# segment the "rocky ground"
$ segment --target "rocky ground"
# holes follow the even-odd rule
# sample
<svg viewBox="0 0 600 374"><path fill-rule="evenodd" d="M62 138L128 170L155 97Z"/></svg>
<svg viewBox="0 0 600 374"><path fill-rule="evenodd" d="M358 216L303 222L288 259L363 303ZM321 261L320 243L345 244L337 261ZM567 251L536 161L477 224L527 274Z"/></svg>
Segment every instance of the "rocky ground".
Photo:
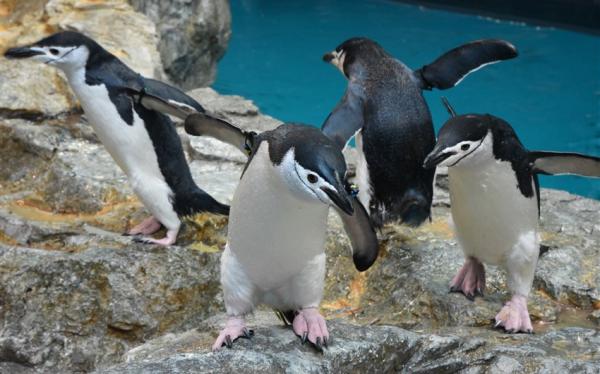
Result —
<svg viewBox="0 0 600 374"><path fill-rule="evenodd" d="M234 349L211 354L208 350L224 318L218 279L218 260L225 241L226 218L206 215L189 220L176 246L167 248L136 244L120 234L146 216L120 171L93 134L62 77L48 67L0 59L0 373L62 372L135 373L158 372L365 372L370 371L551 373L600 372L600 203L558 191L543 190L541 218L545 251L540 259L529 304L536 335L508 335L492 329L490 320L508 297L503 272L488 268L488 289L485 297L470 301L460 295L447 293L447 283L462 263L462 256L448 225L448 199L443 175L438 179L433 222L417 229L389 225L381 233L381 257L370 271L358 274L349 255L349 243L335 214L331 215L327 246L328 272L323 312L329 320L334 341L323 355L303 345L264 308L249 321L256 331L254 340L237 342ZM136 12L126 1L63 1L12 1L0 5L0 50L61 28L75 27L89 33L143 74L164 78L159 33L150 18ZM230 200L245 158L236 149L209 139L190 138L181 132L196 182L224 203ZM191 92L209 111L247 128L262 130L277 126L278 120L262 115L250 101L234 96L223 96L206 87ZM124 33L135 31L130 38L112 39L105 27L111 17L125 17ZM142 65L136 54L147 56ZM131 1L139 10L143 1ZM146 8L158 5L148 0Z"/></svg>

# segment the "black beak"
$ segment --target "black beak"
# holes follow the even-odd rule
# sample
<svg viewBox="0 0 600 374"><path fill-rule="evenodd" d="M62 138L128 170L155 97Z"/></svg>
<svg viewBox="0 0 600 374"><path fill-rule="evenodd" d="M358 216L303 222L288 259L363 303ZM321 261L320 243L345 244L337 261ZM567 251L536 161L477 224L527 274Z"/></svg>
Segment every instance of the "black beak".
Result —
<svg viewBox="0 0 600 374"><path fill-rule="evenodd" d="M321 187L321 190L326 193L332 202L341 210L345 213L349 215L354 215L354 209L351 201L349 196L346 192L344 188L340 190L344 192L338 193L340 192L325 187Z"/></svg>
<svg viewBox="0 0 600 374"><path fill-rule="evenodd" d="M425 159L423 165L424 169L432 169L434 168L440 163L451 156L455 154L454 152L450 152L444 153L440 148L439 150L436 146L432 151Z"/></svg>
<svg viewBox="0 0 600 374"><path fill-rule="evenodd" d="M328 62L329 63L332 59L333 61L334 55L332 53L326 53L322 58L324 62Z"/></svg>
<svg viewBox="0 0 600 374"><path fill-rule="evenodd" d="M11 48L6 51L4 55L6 58L13 59L20 59L29 58L33 56L39 55L43 55L44 53L45 52L33 50L29 47L14 47L16 48Z"/></svg>

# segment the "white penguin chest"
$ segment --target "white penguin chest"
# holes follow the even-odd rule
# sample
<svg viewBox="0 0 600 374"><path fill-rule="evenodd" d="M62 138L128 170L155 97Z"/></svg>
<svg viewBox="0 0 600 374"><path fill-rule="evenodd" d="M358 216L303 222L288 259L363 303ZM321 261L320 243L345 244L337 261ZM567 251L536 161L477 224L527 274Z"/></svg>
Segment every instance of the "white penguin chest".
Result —
<svg viewBox="0 0 600 374"><path fill-rule="evenodd" d="M363 131L359 131L355 136L356 144L356 149L358 154L356 168L356 182L359 187L358 199L369 212L370 208L370 202L372 194L368 165L363 149L362 132Z"/></svg>
<svg viewBox="0 0 600 374"><path fill-rule="evenodd" d="M519 190L515 173L510 163L505 161L491 160L485 167L471 168L461 168L453 167L449 168L449 180L452 217L457 238L467 256L474 256L486 263L497 265L502 263L522 237L532 233L537 237L538 223L538 208L536 195L529 198L525 197Z"/></svg>
<svg viewBox="0 0 600 374"><path fill-rule="evenodd" d="M115 161L134 183L138 179L147 179L152 177L164 179L160 170L157 157L151 140L142 120L133 109L133 124L131 125L125 122L110 99L108 91L104 85L86 85L84 72L80 70L69 75L69 81L81 104L89 123L94 129L98 137Z"/></svg>
<svg viewBox="0 0 600 374"><path fill-rule="evenodd" d="M294 196L276 173L267 153L267 145L262 144L247 169L234 195L229 218L228 245L243 266L246 273L258 287L267 290L276 287L300 272L314 256L323 253L326 233L328 206L319 202L307 201Z"/></svg>

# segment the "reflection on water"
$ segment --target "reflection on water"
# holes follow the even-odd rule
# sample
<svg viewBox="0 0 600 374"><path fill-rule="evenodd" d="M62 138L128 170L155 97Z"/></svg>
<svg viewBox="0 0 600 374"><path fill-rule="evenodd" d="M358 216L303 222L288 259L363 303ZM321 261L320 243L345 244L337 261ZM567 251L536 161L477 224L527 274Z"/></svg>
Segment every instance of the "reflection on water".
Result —
<svg viewBox="0 0 600 374"><path fill-rule="evenodd" d="M220 63L218 77L214 87L223 93L238 94L254 100L262 111L283 120L320 125L342 95L345 88L344 78L335 68L321 61L321 56L351 36L366 36L375 39L394 55L414 69L434 60L441 53L467 41L482 38L502 38L513 42L521 53L517 59L486 67L465 79L459 86L447 91L426 92L425 96L431 108L436 129L448 118L438 98L446 95L458 112L488 112L503 118L513 125L525 145L531 149L579 152L600 155L600 37L556 29L527 26L522 23L499 21L488 18L427 9L383 0L358 1L310 0L299 2L287 2L272 0L232 0L233 34L228 52ZM565 189L575 193L600 198L600 181L574 177L541 177L542 186Z"/></svg>

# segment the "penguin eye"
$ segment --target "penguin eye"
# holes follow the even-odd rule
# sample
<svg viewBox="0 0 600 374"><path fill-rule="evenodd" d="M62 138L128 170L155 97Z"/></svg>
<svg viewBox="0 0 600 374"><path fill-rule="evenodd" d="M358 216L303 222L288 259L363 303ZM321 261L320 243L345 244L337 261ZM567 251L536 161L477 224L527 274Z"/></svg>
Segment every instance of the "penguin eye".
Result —
<svg viewBox="0 0 600 374"><path fill-rule="evenodd" d="M49 51L52 55L57 55L59 54L59 50L55 48L50 48Z"/></svg>
<svg viewBox="0 0 600 374"><path fill-rule="evenodd" d="M470 148L470 145L468 144L464 144L461 146L461 150L466 151Z"/></svg>
<svg viewBox="0 0 600 374"><path fill-rule="evenodd" d="M317 182L318 181L318 177L314 174L308 174L307 177L308 181L313 184Z"/></svg>

